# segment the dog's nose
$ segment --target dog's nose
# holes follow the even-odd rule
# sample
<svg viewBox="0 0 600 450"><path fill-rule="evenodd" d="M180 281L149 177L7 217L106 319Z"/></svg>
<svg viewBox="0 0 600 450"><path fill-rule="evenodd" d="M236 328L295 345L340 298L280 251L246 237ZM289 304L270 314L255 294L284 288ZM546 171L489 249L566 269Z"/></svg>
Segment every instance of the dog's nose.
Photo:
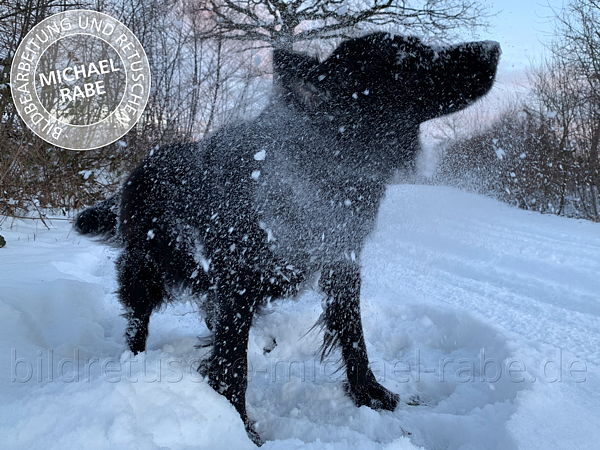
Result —
<svg viewBox="0 0 600 450"><path fill-rule="evenodd" d="M479 46L483 51L491 56L499 57L502 53L501 47L499 42L489 40L487 41L483 41L479 42Z"/></svg>

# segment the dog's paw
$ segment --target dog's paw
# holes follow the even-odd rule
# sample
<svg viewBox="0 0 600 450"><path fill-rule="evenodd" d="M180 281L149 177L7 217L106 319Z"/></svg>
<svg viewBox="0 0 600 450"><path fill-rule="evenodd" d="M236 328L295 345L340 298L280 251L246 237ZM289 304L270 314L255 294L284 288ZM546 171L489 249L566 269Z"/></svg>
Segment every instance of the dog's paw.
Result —
<svg viewBox="0 0 600 450"><path fill-rule="evenodd" d="M351 386L347 381L344 386L347 394L354 402L357 407L366 406L376 410L385 410L392 411L396 409L400 399L399 395L388 390L376 381L373 380L363 384Z"/></svg>
<svg viewBox="0 0 600 450"><path fill-rule="evenodd" d="M245 427L247 434L250 439L255 445L259 447L263 445L265 442L260 436L256 430L255 428L255 424L253 421L247 420L245 422L244 420Z"/></svg>

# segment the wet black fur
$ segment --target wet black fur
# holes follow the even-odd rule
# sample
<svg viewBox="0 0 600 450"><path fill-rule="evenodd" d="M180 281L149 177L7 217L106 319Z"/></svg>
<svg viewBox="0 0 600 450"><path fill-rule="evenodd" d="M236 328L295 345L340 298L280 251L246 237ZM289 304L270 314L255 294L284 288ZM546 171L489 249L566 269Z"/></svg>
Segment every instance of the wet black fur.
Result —
<svg viewBox="0 0 600 450"><path fill-rule="evenodd" d="M340 348L347 375L347 391L356 404L393 411L400 399L378 383L369 367L360 314L360 256L367 235L372 231L386 185L399 168L412 168L418 148L418 126L426 120L460 110L488 92L493 83L500 51L496 43L480 42L439 49L430 48L417 39L378 33L345 41L323 63L305 55L279 50L274 53L275 88L271 103L256 120L224 128L199 143L168 146L153 152L130 176L121 191L118 232L125 248L118 261L119 295L129 321L126 337L132 352L144 351L151 312L164 302L169 286L184 284L206 299L207 324L214 334L212 353L204 368L210 384L236 407L252 440L261 442L245 412L248 333L256 310L269 298L295 295L302 281L318 271L326 305L321 321L325 328L323 355L335 347ZM91 234L115 228L110 205L99 205L83 212L76 221L79 232Z"/></svg>

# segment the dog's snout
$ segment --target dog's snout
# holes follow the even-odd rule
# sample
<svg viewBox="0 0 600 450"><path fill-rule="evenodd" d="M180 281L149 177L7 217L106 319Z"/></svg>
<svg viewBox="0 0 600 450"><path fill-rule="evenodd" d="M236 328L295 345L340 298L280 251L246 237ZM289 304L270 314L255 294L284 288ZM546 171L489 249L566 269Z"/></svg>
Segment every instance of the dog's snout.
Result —
<svg viewBox="0 0 600 450"><path fill-rule="evenodd" d="M493 58L499 58L502 53L501 46L499 42L493 41L482 41L478 43L478 46L483 53Z"/></svg>

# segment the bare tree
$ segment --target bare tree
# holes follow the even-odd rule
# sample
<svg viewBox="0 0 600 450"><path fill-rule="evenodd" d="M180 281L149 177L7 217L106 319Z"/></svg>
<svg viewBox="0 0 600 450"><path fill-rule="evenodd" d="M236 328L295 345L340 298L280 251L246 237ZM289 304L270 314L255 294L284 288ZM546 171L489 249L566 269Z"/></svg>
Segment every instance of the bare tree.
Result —
<svg viewBox="0 0 600 450"><path fill-rule="evenodd" d="M547 97L548 101L561 96L568 96L575 105L570 112L571 128L567 136L580 161L580 169L578 173L578 196L589 217L600 217L600 0L571 0L563 10L557 14L558 25L556 33L557 37L552 47L552 58L555 64L568 68L569 84L560 89L554 89Z"/></svg>
<svg viewBox="0 0 600 450"><path fill-rule="evenodd" d="M468 0L200 0L193 9L205 18L203 34L208 37L218 37L236 40L247 40L263 42L276 47L291 47L294 42L337 37L344 37L362 28L369 28L385 26L405 27L415 31L426 31L430 34L445 34L454 29L481 25L485 18L484 9L480 1Z"/></svg>

